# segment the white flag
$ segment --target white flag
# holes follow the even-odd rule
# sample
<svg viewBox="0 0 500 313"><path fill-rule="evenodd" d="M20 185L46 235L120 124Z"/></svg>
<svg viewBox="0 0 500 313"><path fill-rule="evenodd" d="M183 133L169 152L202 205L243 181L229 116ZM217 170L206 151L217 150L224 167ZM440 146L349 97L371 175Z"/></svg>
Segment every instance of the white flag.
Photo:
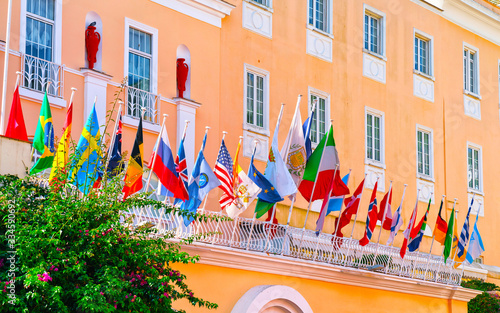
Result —
<svg viewBox="0 0 500 313"><path fill-rule="evenodd" d="M300 111L300 96L299 96L289 132L281 151L281 154L288 170L297 187L300 184L306 164L307 156L305 146L305 140L302 125L302 121Z"/></svg>
<svg viewBox="0 0 500 313"><path fill-rule="evenodd" d="M248 207L261 191L261 190L246 174L238 164L237 168L238 172L237 181L234 192L235 198L231 204L226 207L226 213L233 219L239 215L248 208Z"/></svg>

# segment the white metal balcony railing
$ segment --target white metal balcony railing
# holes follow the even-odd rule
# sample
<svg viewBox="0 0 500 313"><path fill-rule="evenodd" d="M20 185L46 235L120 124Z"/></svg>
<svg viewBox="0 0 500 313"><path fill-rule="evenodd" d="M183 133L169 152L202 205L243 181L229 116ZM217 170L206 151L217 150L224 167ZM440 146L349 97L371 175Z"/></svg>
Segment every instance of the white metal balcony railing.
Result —
<svg viewBox="0 0 500 313"><path fill-rule="evenodd" d="M48 94L59 98L63 98L64 68L60 65L49 61L25 54L22 54L22 64L21 62L23 77L22 86L25 88L41 92L45 92L48 83L50 82L50 85L48 89Z"/></svg>
<svg viewBox="0 0 500 313"><path fill-rule="evenodd" d="M322 233L317 236L314 230L308 230L256 220L238 217L232 221L221 221L193 222L188 227L184 226L183 217L173 214L167 214L151 207L137 208L127 214L132 217L135 225L146 223L155 227L159 230L160 235L168 233L179 239L193 235L212 232L217 233L201 240L204 244L215 245L258 252L308 260L339 266L373 270L379 273L453 285L459 285L464 271L455 267L460 266L450 259L444 264L443 257L426 253L414 252L407 252L404 259L399 256L400 248L370 242L366 247L359 246L359 241L352 238L340 238L333 235ZM208 215L223 215L220 213L204 211Z"/></svg>
<svg viewBox="0 0 500 313"><path fill-rule="evenodd" d="M127 101L127 106L126 115L131 117L138 118L142 113L142 109L145 108L144 120L154 124L159 124L158 110L160 98L160 96L147 91L146 91L129 86L126 87Z"/></svg>

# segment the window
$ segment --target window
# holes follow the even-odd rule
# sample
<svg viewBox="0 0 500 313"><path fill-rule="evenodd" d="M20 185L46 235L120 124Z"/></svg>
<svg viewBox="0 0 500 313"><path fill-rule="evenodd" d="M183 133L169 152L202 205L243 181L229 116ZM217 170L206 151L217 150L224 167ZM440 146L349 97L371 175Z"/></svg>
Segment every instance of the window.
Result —
<svg viewBox="0 0 500 313"><path fill-rule="evenodd" d="M262 132L267 135L268 123L268 110L269 94L268 81L269 73L253 66L245 64L245 73L244 82L245 86L244 91L244 119L246 128L258 132Z"/></svg>
<svg viewBox="0 0 500 313"><path fill-rule="evenodd" d="M419 176L423 176L427 178L433 178L433 153L432 132L431 130L423 129L417 126L417 173Z"/></svg>
<svg viewBox="0 0 500 313"><path fill-rule="evenodd" d="M27 0L26 17L26 54L48 61L53 61L53 40L54 18L54 0Z"/></svg>
<svg viewBox="0 0 500 313"><path fill-rule="evenodd" d="M383 117L382 113L367 110L366 117L366 156L367 160L376 162L377 163L384 163L383 154Z"/></svg>
<svg viewBox="0 0 500 313"><path fill-rule="evenodd" d="M137 119L145 108L144 121L154 124L159 124L159 98L156 94L157 68L157 46L158 30L126 18L125 27L125 74L128 78L127 97L127 108L126 115Z"/></svg>
<svg viewBox="0 0 500 313"><path fill-rule="evenodd" d="M271 7L271 0L250 0L252 1L265 6L270 7Z"/></svg>
<svg viewBox="0 0 500 313"><path fill-rule="evenodd" d="M464 50L464 91L478 95L479 93L479 86L478 82L479 78L478 71L478 51L465 47Z"/></svg>
<svg viewBox="0 0 500 313"><path fill-rule="evenodd" d="M327 131L327 119L329 115L328 109L329 105L329 99L327 94L321 93L323 94L311 93L310 91L310 111L313 109L315 100L317 100L315 111L311 124L310 137L312 143L318 144L326 133Z"/></svg>
<svg viewBox="0 0 500 313"><path fill-rule="evenodd" d="M330 11L329 4L330 0L309 0L309 8L308 12L309 18L309 24L319 30L326 32L330 32L329 25L329 9Z"/></svg>
<svg viewBox="0 0 500 313"><path fill-rule="evenodd" d="M415 35L414 40L414 69L419 72L430 76L432 75L431 64L431 42L430 40L419 35Z"/></svg>
<svg viewBox="0 0 500 313"><path fill-rule="evenodd" d="M247 95L246 99L247 103L247 116L246 123L254 125L258 127L264 127L264 87L264 77L260 75L248 72L247 75Z"/></svg>
<svg viewBox="0 0 500 313"><path fill-rule="evenodd" d="M383 29L384 25L383 20L383 16L372 12L365 9L364 22L364 49L376 54L380 55L384 55L384 47Z"/></svg>
<svg viewBox="0 0 500 313"><path fill-rule="evenodd" d="M468 188L477 191L482 191L482 180L481 157L482 159L481 152L481 148L477 146L473 146L469 145L467 154L468 166L468 170L467 174L468 180Z"/></svg>

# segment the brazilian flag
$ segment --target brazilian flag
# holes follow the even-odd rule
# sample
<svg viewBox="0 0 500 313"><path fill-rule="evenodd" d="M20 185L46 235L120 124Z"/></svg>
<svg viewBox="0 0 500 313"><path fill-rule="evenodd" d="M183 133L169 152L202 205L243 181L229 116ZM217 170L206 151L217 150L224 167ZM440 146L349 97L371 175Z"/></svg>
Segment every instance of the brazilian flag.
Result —
<svg viewBox="0 0 500 313"><path fill-rule="evenodd" d="M50 107L48 99L47 92L45 92L44 98L42 104L38 123L33 141L33 148L41 155L31 169L29 174L35 174L52 167L55 152L54 141L54 131Z"/></svg>

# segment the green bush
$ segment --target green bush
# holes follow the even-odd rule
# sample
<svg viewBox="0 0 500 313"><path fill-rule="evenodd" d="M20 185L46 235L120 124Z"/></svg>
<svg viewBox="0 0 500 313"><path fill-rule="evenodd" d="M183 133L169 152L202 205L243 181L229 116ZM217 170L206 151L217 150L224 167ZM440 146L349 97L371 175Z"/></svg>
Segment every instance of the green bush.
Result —
<svg viewBox="0 0 500 313"><path fill-rule="evenodd" d="M469 301L468 306L468 313L496 313L500 310L500 305L498 300L490 295L486 292L484 292L473 299Z"/></svg>
<svg viewBox="0 0 500 313"><path fill-rule="evenodd" d="M478 279L470 279L472 280L462 281L461 286L467 288L479 290L484 291L489 291L500 290L500 289L496 284L484 282L482 280Z"/></svg>
<svg viewBox="0 0 500 313"><path fill-rule="evenodd" d="M144 194L128 198L124 201L119 200L121 185L118 177L98 190L83 198L62 188L50 190L12 176L0 176L0 311L5 312L179 312L172 308L176 300L185 299L192 305L215 309L217 305L196 297L184 282L186 277L171 267L176 263L194 263L200 258L181 251L181 244L191 243L195 238L174 242L156 235L155 228L144 227L134 227L123 213L134 207L150 206L170 212L175 209L158 201L147 199ZM15 285L15 298L10 294Z"/></svg>

